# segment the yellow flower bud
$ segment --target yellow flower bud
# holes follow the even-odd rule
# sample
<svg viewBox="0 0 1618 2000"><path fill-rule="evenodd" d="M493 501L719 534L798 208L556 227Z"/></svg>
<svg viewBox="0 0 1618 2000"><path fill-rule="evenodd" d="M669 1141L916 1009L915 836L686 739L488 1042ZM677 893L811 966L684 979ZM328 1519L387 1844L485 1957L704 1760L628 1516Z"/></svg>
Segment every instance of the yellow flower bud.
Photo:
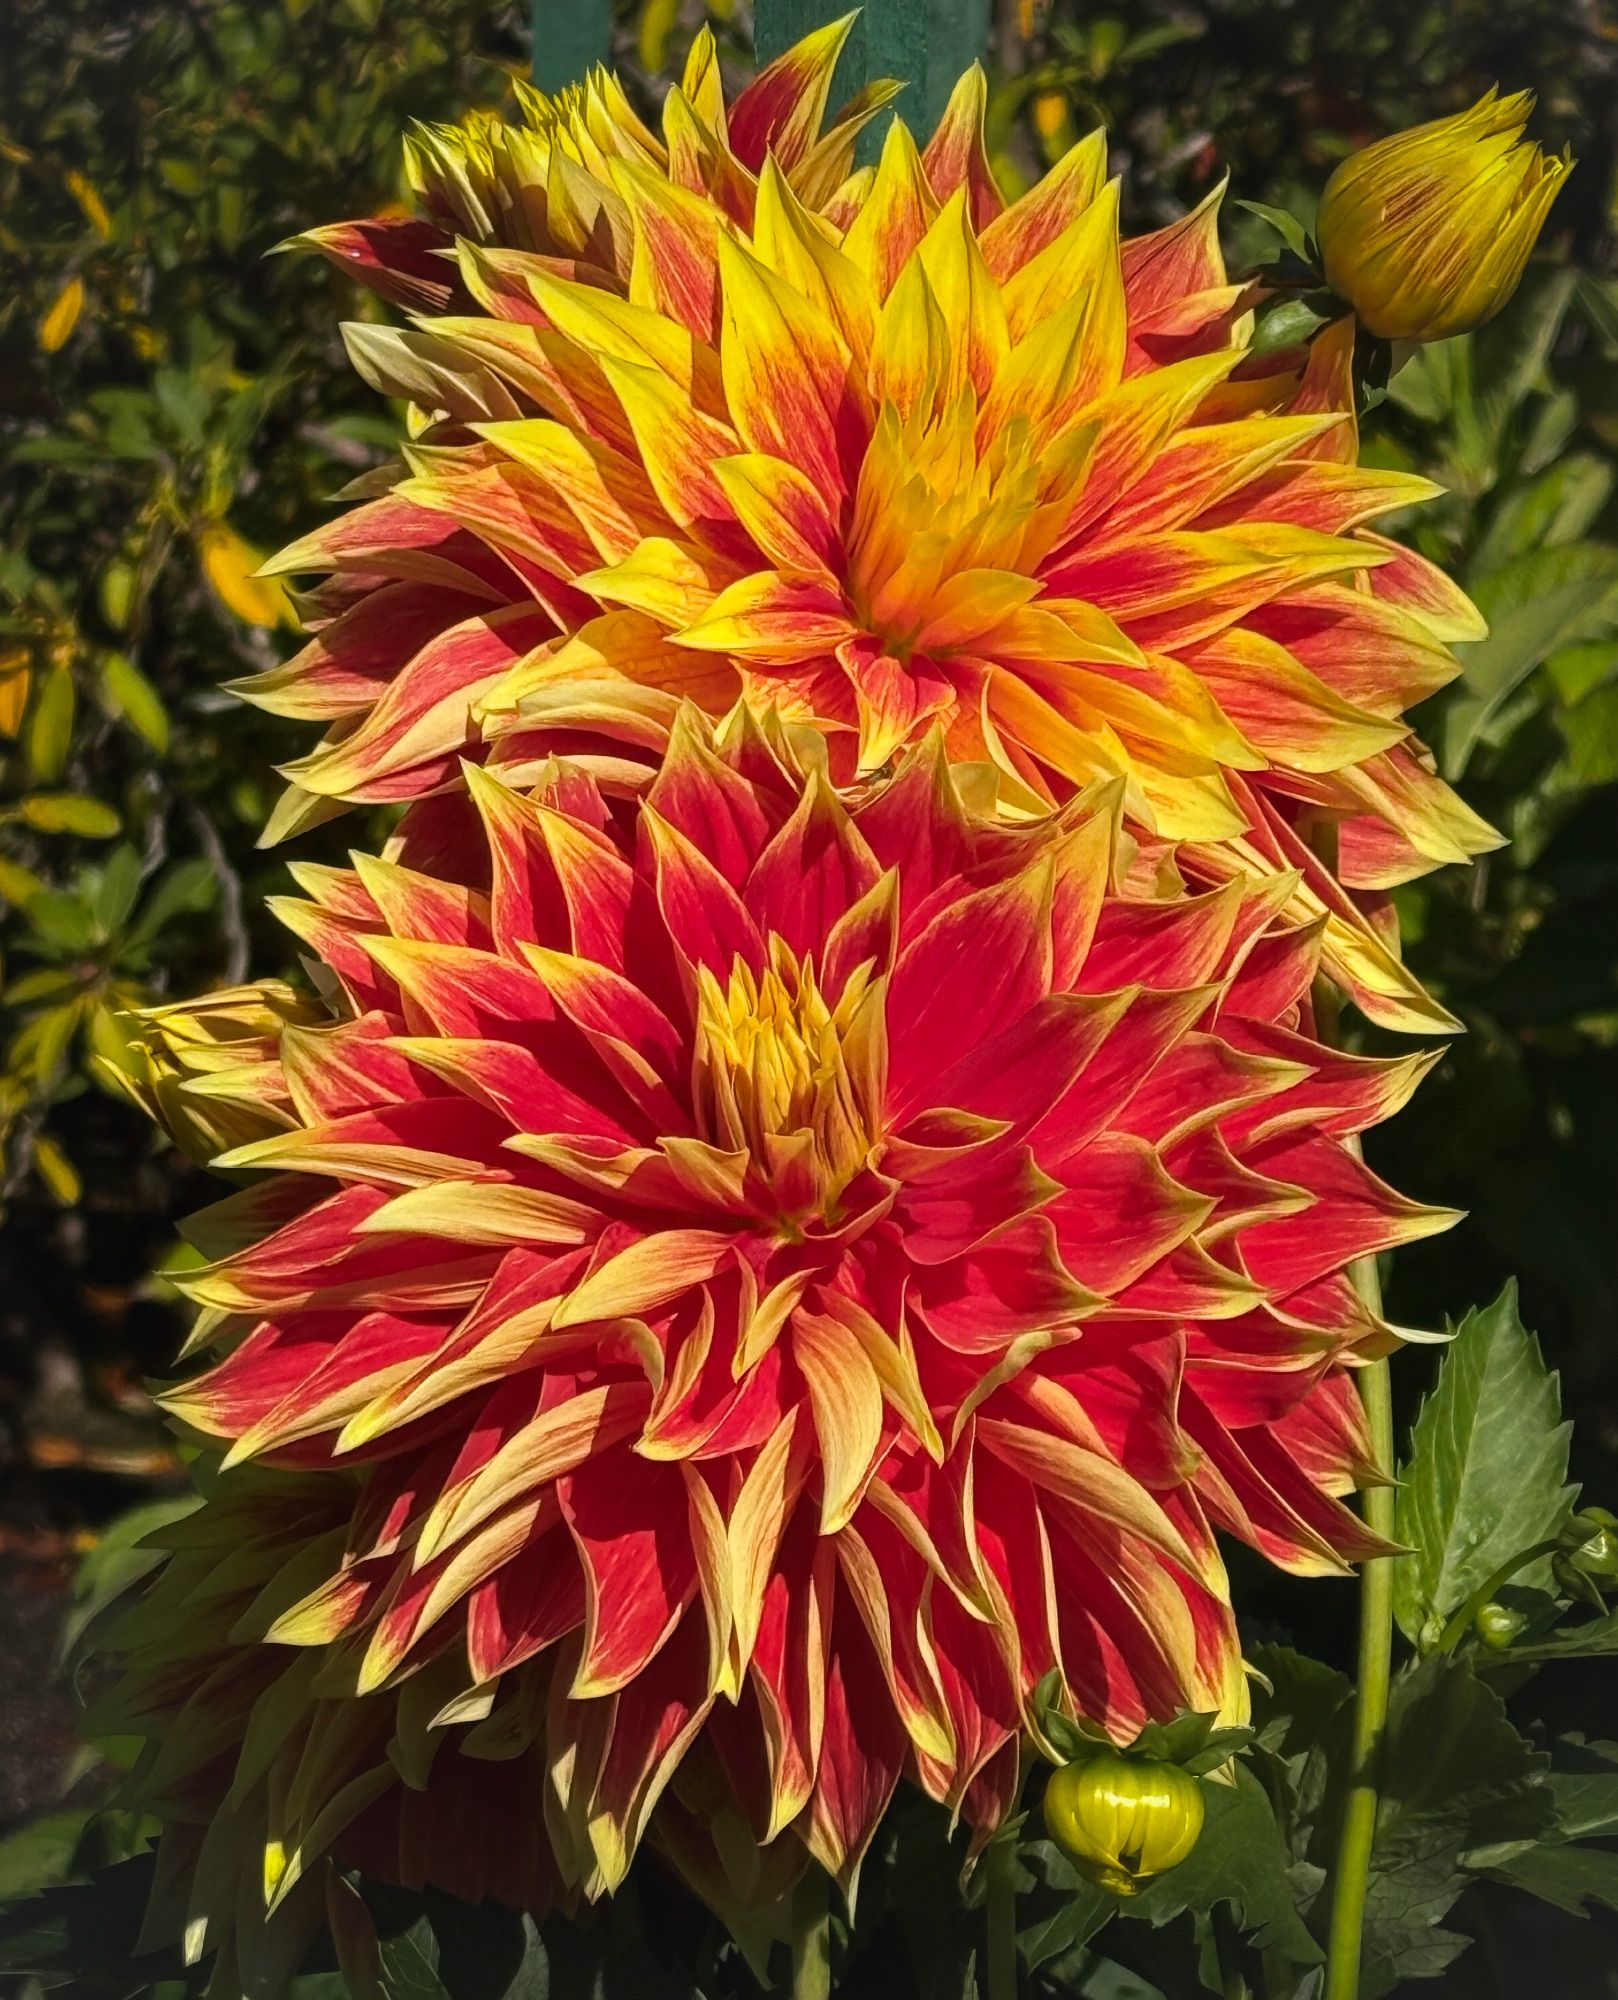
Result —
<svg viewBox="0 0 1618 2000"><path fill-rule="evenodd" d="M1134 1896L1147 1879L1176 1865L1192 1851L1204 1825L1204 1802L1199 1780L1176 1765L1102 1751L1055 1770L1048 1783L1043 1806L1047 1832L1082 1874L1116 1896Z"/></svg>
<svg viewBox="0 0 1618 2000"><path fill-rule="evenodd" d="M327 1017L283 982L271 981L217 991L190 1001L166 1004L119 1017L128 1039L117 1063L103 1059L96 1066L103 1079L146 1111L187 1154L205 1164L220 1153L287 1127L292 1121L278 1051L280 1032L289 1025L314 1023Z"/></svg>
<svg viewBox="0 0 1618 2000"><path fill-rule="evenodd" d="M1522 133L1534 99L1528 91L1501 98L1493 88L1469 111L1398 133L1352 155L1338 167L1327 184L1318 215L1317 234L1328 281L1371 333L1390 339L1433 341L1469 330L1493 316L1513 293L1557 192L1572 168L1571 158L1551 159Z"/></svg>

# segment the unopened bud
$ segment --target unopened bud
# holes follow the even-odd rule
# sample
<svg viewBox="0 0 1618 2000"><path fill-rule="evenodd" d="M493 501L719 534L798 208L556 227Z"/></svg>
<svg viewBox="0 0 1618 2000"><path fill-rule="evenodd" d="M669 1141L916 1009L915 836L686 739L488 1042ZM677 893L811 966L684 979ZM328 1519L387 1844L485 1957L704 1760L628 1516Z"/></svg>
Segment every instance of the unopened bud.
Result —
<svg viewBox="0 0 1618 2000"><path fill-rule="evenodd" d="M1179 1766L1103 1750L1055 1770L1046 1786L1044 1819L1051 1837L1083 1875L1117 1896L1134 1896L1146 1881L1183 1861L1197 1843L1205 1815L1200 1781Z"/></svg>

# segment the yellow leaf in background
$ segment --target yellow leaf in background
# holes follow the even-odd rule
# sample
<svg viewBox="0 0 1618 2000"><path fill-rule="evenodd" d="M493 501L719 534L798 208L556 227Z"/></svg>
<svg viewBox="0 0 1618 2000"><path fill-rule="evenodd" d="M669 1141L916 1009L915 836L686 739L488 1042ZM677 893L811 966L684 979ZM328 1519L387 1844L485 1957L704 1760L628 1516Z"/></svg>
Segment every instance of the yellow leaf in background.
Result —
<svg viewBox="0 0 1618 2000"><path fill-rule="evenodd" d="M119 830L120 820L115 809L100 800L73 793L36 793L24 799L18 811L25 822L38 830L51 833L62 832L95 838L109 838Z"/></svg>
<svg viewBox="0 0 1618 2000"><path fill-rule="evenodd" d="M62 1206L73 1206L80 1199L82 1183L78 1172L56 1141L46 1134L39 1134L34 1141L34 1166L51 1194Z"/></svg>
<svg viewBox="0 0 1618 2000"><path fill-rule="evenodd" d="M669 38L677 22L680 10L680 0L648 0L641 15L638 33L638 50L642 64L653 76L661 71L667 55Z"/></svg>
<svg viewBox="0 0 1618 2000"><path fill-rule="evenodd" d="M105 658L102 671L102 690L107 699L124 717L135 731L159 752L166 748L169 736L169 719L161 696L150 680L122 653L109 653Z"/></svg>
<svg viewBox="0 0 1618 2000"><path fill-rule="evenodd" d="M65 177L67 186L96 233L105 241L110 239L113 233L111 217L96 187L78 169L69 169Z"/></svg>
<svg viewBox="0 0 1618 2000"><path fill-rule="evenodd" d="M1067 119L1067 106L1064 94L1054 89L1036 93L1033 105L1033 117L1035 125L1042 138L1053 139L1059 135Z"/></svg>
<svg viewBox="0 0 1618 2000"><path fill-rule="evenodd" d="M37 875L0 855L0 907L7 905L20 909L25 908L34 895L39 894L45 885Z"/></svg>
<svg viewBox="0 0 1618 2000"><path fill-rule="evenodd" d="M122 631L128 628L139 574L134 563L120 556L110 561L102 574L100 582L100 601L103 614L112 628Z"/></svg>
<svg viewBox="0 0 1618 2000"><path fill-rule="evenodd" d="M77 709L77 697L72 671L67 665L56 665L42 677L28 724L26 750L29 767L35 778L47 784L61 777L71 749L73 727Z"/></svg>
<svg viewBox="0 0 1618 2000"><path fill-rule="evenodd" d="M280 622L294 622L287 590L278 579L260 578L254 574L264 557L223 521L210 521L197 528L196 537L206 577L227 607L244 621L268 628Z"/></svg>
<svg viewBox="0 0 1618 2000"><path fill-rule="evenodd" d="M82 280L74 276L62 289L41 320L38 331L39 345L44 352L53 353L59 350L71 336L81 316L85 300L85 288Z"/></svg>
<svg viewBox="0 0 1618 2000"><path fill-rule="evenodd" d="M27 647L17 647L0 654L0 735L15 739L21 728L31 683L31 653Z"/></svg>

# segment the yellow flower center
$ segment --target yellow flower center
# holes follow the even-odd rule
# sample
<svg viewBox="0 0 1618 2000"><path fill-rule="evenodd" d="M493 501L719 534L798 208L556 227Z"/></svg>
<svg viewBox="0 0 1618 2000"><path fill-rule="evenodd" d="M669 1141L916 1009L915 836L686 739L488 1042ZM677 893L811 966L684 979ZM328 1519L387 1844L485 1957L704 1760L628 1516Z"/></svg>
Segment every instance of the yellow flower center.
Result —
<svg viewBox="0 0 1618 2000"><path fill-rule="evenodd" d="M1040 463L1026 418L1016 418L981 443L976 435L978 401L967 387L934 416L918 411L902 421L892 404L886 405L861 470L850 531L849 597L856 616L893 656L904 661L918 644L939 656L967 648L1019 604L1039 593L1031 571L1050 543L1057 509L1042 504ZM936 619L941 592L956 577L968 577L984 614ZM993 584L1014 578L1027 580L1007 598Z"/></svg>
<svg viewBox="0 0 1618 2000"><path fill-rule="evenodd" d="M784 1213L825 1212L864 1165L873 1145L873 1109L880 1101L881 992L864 966L851 975L834 1007L825 1000L811 960L801 963L780 937L771 935L768 967L760 979L738 958L723 987L711 971L700 967L694 1067L694 1096L699 1125L711 1142L730 1151L745 1151L773 1188Z"/></svg>

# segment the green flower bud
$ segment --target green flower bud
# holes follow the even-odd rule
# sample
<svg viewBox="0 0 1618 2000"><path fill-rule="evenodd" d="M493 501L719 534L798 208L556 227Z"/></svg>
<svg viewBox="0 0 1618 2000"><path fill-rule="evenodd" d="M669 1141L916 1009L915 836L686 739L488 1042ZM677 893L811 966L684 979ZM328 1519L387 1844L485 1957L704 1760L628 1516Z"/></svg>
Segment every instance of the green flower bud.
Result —
<svg viewBox="0 0 1618 2000"><path fill-rule="evenodd" d="M1486 1646L1499 1651L1510 1645L1523 1630L1527 1622L1525 1614L1492 1600L1479 1606L1474 1615L1475 1629Z"/></svg>
<svg viewBox="0 0 1618 2000"><path fill-rule="evenodd" d="M1178 1766L1102 1751L1055 1770L1047 1784L1043 1810L1048 1833L1083 1875L1118 1897L1134 1896L1148 1879L1176 1865L1192 1851L1203 1827L1204 1804L1200 1781Z"/></svg>
<svg viewBox="0 0 1618 2000"><path fill-rule="evenodd" d="M1605 1509L1591 1506L1572 1515L1562 1535L1567 1560L1586 1575L1618 1579L1618 1519Z"/></svg>

